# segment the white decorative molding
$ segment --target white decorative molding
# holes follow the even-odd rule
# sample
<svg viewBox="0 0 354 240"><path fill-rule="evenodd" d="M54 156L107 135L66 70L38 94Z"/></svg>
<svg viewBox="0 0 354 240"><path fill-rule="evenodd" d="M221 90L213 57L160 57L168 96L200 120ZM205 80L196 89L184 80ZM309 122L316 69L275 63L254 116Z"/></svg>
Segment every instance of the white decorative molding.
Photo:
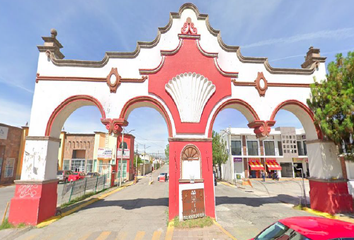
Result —
<svg viewBox="0 0 354 240"><path fill-rule="evenodd" d="M181 122L190 122L197 123L200 121L201 115L206 104L212 95L216 90L215 85L209 80L203 76L199 74L193 73L183 73L178 75L168 82L165 86L166 91L168 92L174 101L178 109L181 118Z"/></svg>

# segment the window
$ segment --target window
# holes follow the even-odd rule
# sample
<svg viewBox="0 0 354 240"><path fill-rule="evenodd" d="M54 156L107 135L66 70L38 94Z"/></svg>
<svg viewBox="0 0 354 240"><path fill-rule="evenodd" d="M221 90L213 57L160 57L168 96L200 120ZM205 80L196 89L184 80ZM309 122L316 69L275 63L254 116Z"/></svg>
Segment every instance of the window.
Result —
<svg viewBox="0 0 354 240"><path fill-rule="evenodd" d="M265 155L268 156L275 156L275 146L274 141L264 141L263 143L265 150Z"/></svg>
<svg viewBox="0 0 354 240"><path fill-rule="evenodd" d="M15 162L15 158L7 158L5 162L5 172L4 176L5 178L12 177L13 177L14 167Z"/></svg>
<svg viewBox="0 0 354 240"><path fill-rule="evenodd" d="M69 170L70 168L70 160L64 160L63 163L63 170Z"/></svg>
<svg viewBox="0 0 354 240"><path fill-rule="evenodd" d="M297 145L298 151L299 156L304 156L305 154L303 146L302 148L303 144L302 146L302 141L297 141Z"/></svg>
<svg viewBox="0 0 354 240"><path fill-rule="evenodd" d="M231 154L234 155L242 155L241 152L242 148L241 145L241 141L239 140L232 140L231 143Z"/></svg>
<svg viewBox="0 0 354 240"><path fill-rule="evenodd" d="M124 142L123 141L124 149L128 149L127 144L128 143ZM122 146L122 143L120 143L119 147L121 150Z"/></svg>
<svg viewBox="0 0 354 240"><path fill-rule="evenodd" d="M278 141L278 144L279 156L283 156L283 152L282 145L281 141Z"/></svg>
<svg viewBox="0 0 354 240"><path fill-rule="evenodd" d="M304 148L304 155L308 156L307 155L307 150L306 141L303 142Z"/></svg>
<svg viewBox="0 0 354 240"><path fill-rule="evenodd" d="M258 150L258 141L247 141L247 147L248 155L256 156L259 155Z"/></svg>

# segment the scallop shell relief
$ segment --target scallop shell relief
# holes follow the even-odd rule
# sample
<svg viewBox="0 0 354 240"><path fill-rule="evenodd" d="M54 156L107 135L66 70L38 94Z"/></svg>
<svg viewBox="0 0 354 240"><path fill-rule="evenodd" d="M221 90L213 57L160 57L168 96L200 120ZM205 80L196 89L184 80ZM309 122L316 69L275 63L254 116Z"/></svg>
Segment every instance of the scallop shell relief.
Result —
<svg viewBox="0 0 354 240"><path fill-rule="evenodd" d="M199 74L193 73L184 73L179 75L178 75L168 82L165 86L166 91L168 92L173 99L178 109L181 118L181 122L188 122L197 123L200 121L201 115L206 104L216 89L215 85L209 80L203 76Z"/></svg>

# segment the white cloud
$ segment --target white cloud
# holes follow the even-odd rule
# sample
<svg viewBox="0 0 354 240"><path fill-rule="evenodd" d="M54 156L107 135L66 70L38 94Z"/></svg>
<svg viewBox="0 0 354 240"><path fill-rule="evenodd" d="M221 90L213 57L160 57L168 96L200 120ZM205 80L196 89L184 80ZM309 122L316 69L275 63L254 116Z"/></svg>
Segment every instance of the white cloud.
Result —
<svg viewBox="0 0 354 240"><path fill-rule="evenodd" d="M32 94L35 92L33 90L28 88L23 85L25 84L19 83L18 82L11 80L13 79L6 79L0 76L0 83L3 83L9 86L18 88Z"/></svg>
<svg viewBox="0 0 354 240"><path fill-rule="evenodd" d="M261 41L247 45L241 46L243 48L250 48L264 46L268 45L283 44L288 44L307 40L320 39L329 39L340 40L347 39L353 37L354 37L354 28L341 28L343 29L333 30L325 30L311 33L295 35L287 38L277 38Z"/></svg>
<svg viewBox="0 0 354 240"><path fill-rule="evenodd" d="M4 99L0 99L0 122L3 123L14 126L24 126L30 119L30 110L31 110L30 106L9 101Z"/></svg>

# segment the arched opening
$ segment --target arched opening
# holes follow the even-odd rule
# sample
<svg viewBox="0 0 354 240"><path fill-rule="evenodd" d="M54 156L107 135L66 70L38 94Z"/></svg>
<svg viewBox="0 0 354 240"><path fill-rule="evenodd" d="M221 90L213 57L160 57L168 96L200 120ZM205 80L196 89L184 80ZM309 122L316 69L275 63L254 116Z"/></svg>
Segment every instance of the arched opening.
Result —
<svg viewBox="0 0 354 240"><path fill-rule="evenodd" d="M227 151L227 160L224 162L214 169L217 173L218 178L221 178L228 181L233 181L237 178L244 178L249 176L250 172L248 164L248 158L243 157L249 152L255 158L259 157L261 152L260 153L261 146L252 129L247 126L250 123L259 120L258 114L251 105L244 101L239 99L230 99L221 104L216 110L212 117L209 129L208 136L211 137L213 130L219 133L222 140L225 142ZM249 137L248 138L244 137L246 132Z"/></svg>
<svg viewBox="0 0 354 240"><path fill-rule="evenodd" d="M77 95L68 98L61 103L53 112L50 117L48 121L45 133L45 136L48 136L58 138L65 122L70 115L76 110L81 107L86 106L96 106L99 110L102 118L107 117L101 103L95 98L91 96L85 95Z"/></svg>

